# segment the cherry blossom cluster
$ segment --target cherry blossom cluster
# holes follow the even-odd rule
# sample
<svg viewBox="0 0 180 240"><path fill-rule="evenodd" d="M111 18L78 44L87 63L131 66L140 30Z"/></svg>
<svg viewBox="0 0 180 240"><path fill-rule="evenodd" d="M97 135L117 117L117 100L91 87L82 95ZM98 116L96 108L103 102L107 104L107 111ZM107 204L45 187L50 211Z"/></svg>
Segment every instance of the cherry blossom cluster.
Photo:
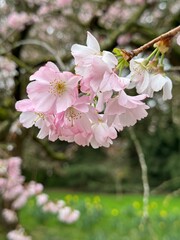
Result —
<svg viewBox="0 0 180 240"><path fill-rule="evenodd" d="M16 211L23 207L26 203L29 197L33 196L42 192L43 188L43 185L39 183L32 181L27 184L24 183L25 179L21 174L21 169L20 171L21 163L21 159L18 157L11 157L11 158L4 160L0 160L0 194L2 195L2 199L4 203L4 208L3 213L2 211L3 216L7 222L16 222L17 218Z"/></svg>
<svg viewBox="0 0 180 240"><path fill-rule="evenodd" d="M14 240L18 239L27 240L31 239L31 237L26 235L24 229L18 225L18 218L17 211L21 209L27 202L28 199L33 196L36 196L37 206L41 207L44 212L49 212L57 214L58 220L65 223L72 223L78 220L80 213L78 210L74 210L67 206L63 200L60 200L55 203L55 202L48 200L48 195L42 192L43 190L43 185L39 183L32 181L28 183L24 183L25 179L23 175L22 177L20 166L21 168L21 159L18 157L11 157L11 158L3 160L0 159L0 196L2 200L2 217L6 224L12 225L17 228L12 231L10 231L7 235L8 240Z"/></svg>
<svg viewBox="0 0 180 240"><path fill-rule="evenodd" d="M12 28L12 29L21 31L22 30L26 27L24 26L28 24L32 21L30 14L29 16L26 12L19 12L21 13L15 12L13 12L9 14L7 18L7 27Z"/></svg>
<svg viewBox="0 0 180 240"><path fill-rule="evenodd" d="M58 202L49 201L48 198L49 198L47 194L43 193L41 194L40 194L36 197L37 205L42 207L43 212L47 212L58 215L57 216L59 221L70 224L78 220L80 216L80 212L78 210L74 210L70 207L66 205L65 201L61 200L57 201Z"/></svg>
<svg viewBox="0 0 180 240"><path fill-rule="evenodd" d="M32 13L28 13L24 11L19 12L12 10L7 16L4 22L4 23L0 29L0 32L5 34L6 33L11 29L18 31L21 31L25 29L26 27L27 26L32 24L33 23L38 22L42 19L39 16L45 15L57 10L62 9L68 6L72 3L73 0L64 0L44 1L35 1L27 0L26 2L30 8L37 7L38 7L37 14Z"/></svg>
<svg viewBox="0 0 180 240"><path fill-rule="evenodd" d="M20 228L13 230L9 232L8 231L7 238L9 240L32 240L32 237L31 236L27 236L25 233L25 232L24 228L20 227Z"/></svg>
<svg viewBox="0 0 180 240"><path fill-rule="evenodd" d="M109 147L117 136L117 131L122 131L124 127L129 127L134 125L137 121L142 119L147 116L147 109L149 108L143 101L148 97L152 97L153 93L163 89L163 100L169 99L172 97L171 93L172 85L171 81L164 73L162 68L157 61L144 59L130 60L130 74L126 77L122 77L117 74L117 69L122 68L122 61L119 61L114 54L108 51L100 51L100 47L98 42L92 34L88 32L87 37L87 46L75 44L70 48L75 61L75 74L64 71L62 73L54 63L49 62L42 67L32 75L30 77L30 82L27 87L27 99L21 100L16 103L16 109L22 112L20 116L20 121L24 127L29 128L34 125L39 129L38 138L42 139L48 136L50 141L54 141L58 139L76 143L82 146L87 146L91 145L93 148L104 147ZM135 86L139 95L131 96L126 93L126 89L131 88Z"/></svg>
<svg viewBox="0 0 180 240"><path fill-rule="evenodd" d="M15 84L14 82L14 78L17 74L16 68L16 64L12 61L5 57L1 56L0 57L0 89L4 89L8 90L13 88Z"/></svg>

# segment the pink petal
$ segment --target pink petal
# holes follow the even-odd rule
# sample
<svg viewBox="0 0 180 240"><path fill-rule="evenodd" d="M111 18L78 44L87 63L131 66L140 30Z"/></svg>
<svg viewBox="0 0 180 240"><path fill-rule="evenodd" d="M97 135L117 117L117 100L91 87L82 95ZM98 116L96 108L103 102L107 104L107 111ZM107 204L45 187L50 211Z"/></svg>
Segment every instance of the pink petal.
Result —
<svg viewBox="0 0 180 240"><path fill-rule="evenodd" d="M66 92L56 100L56 109L57 113L63 112L64 111L71 106L72 106L73 101L72 100L70 95L68 95L70 94Z"/></svg>
<svg viewBox="0 0 180 240"><path fill-rule="evenodd" d="M52 69L46 66L45 66L43 67L42 67L32 75L31 75L29 79L30 79L30 81L34 80L43 82L45 84L46 82L50 82L58 78L58 76L59 70L58 73L53 70L55 69Z"/></svg>
<svg viewBox="0 0 180 240"><path fill-rule="evenodd" d="M22 100L18 100L20 101L16 102L15 107L17 111L28 112L29 110L29 112L34 110L34 107L30 99L26 99Z"/></svg>
<svg viewBox="0 0 180 240"><path fill-rule="evenodd" d="M33 101L35 105L35 110L38 112L46 112L53 111L52 106L53 108L54 102L55 104L56 97L50 94L45 92L46 93L43 93L39 94L39 96L38 100L34 101Z"/></svg>
<svg viewBox="0 0 180 240"><path fill-rule="evenodd" d="M48 61L45 66L52 69L56 72L60 72L57 66L52 62Z"/></svg>

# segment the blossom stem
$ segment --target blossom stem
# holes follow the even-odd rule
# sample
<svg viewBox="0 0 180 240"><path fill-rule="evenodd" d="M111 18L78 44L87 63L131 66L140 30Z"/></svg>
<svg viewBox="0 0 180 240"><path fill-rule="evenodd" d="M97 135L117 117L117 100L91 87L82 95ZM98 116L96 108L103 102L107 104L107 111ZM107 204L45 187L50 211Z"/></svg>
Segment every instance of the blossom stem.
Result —
<svg viewBox="0 0 180 240"><path fill-rule="evenodd" d="M163 65L164 55L164 53L162 53L160 61L160 64Z"/></svg>
<svg viewBox="0 0 180 240"><path fill-rule="evenodd" d="M180 32L180 26L179 26L175 28L174 28L171 30L157 37L145 44L138 48L128 52L127 50L126 53L127 57L126 60L129 61L133 58L133 57L138 55L140 53L144 51L152 46L156 43L163 40L171 40L176 34Z"/></svg>
<svg viewBox="0 0 180 240"><path fill-rule="evenodd" d="M155 56L155 59L158 59L160 52L159 50L158 50Z"/></svg>
<svg viewBox="0 0 180 240"><path fill-rule="evenodd" d="M147 62L148 63L152 57L156 54L157 54L158 50L157 47L147 58L146 60Z"/></svg>

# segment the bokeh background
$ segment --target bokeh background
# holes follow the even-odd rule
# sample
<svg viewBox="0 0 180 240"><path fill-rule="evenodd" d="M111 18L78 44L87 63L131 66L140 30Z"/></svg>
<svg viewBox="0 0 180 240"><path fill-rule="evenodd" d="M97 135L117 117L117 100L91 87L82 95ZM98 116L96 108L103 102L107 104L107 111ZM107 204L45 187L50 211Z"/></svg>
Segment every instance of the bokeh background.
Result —
<svg viewBox="0 0 180 240"><path fill-rule="evenodd" d="M79 240L83 239L96 240L107 239L117 240L122 239L126 240L147 239L179 240L180 214L180 202L179 198L180 190L180 102L179 94L180 90L180 68L179 64L180 54L180 48L174 38L164 61L166 74L173 80L173 99L164 103L161 98L161 93L156 94L154 98L147 101L150 107L148 117L137 123L133 128L143 150L148 169L148 176L152 199L150 203L150 223L140 229L139 223L142 212L142 193L143 189L140 164L134 143L127 129L123 130L110 148L101 148L96 150L89 147L80 147L75 144L58 141L51 143L47 139L41 140L37 139L37 128L27 129L21 127L18 120L19 115L14 108L15 102L26 97L26 88L31 74L49 60L59 65L61 70L74 71L74 65L70 50L73 43L85 44L87 30L91 32L99 41L102 49L111 51L116 47L130 50L138 47L165 32L179 25L180 1L174 0L126 0L122 1L106 0L94 0L90 1L80 0L44 0L40 1L32 0L0 0L0 158L5 159L11 156L20 156L23 160L22 171L27 181L34 180L43 184L52 198L63 198L82 212L82 216L77 224L70 226L60 224L46 216L33 209L33 199L29 204L20 214L21 220L34 239L64 239ZM24 13L16 20L12 20L12 13ZM150 49L141 55L146 57L154 48Z"/></svg>

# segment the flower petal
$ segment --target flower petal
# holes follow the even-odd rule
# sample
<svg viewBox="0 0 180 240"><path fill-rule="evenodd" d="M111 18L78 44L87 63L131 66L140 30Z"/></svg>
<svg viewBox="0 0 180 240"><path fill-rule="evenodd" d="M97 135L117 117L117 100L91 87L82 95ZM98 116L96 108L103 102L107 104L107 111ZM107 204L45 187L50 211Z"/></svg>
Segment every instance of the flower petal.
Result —
<svg viewBox="0 0 180 240"><path fill-rule="evenodd" d="M98 42L96 38L89 32L87 32L87 41L86 42L88 47L94 50L98 53L100 53L100 47Z"/></svg>

